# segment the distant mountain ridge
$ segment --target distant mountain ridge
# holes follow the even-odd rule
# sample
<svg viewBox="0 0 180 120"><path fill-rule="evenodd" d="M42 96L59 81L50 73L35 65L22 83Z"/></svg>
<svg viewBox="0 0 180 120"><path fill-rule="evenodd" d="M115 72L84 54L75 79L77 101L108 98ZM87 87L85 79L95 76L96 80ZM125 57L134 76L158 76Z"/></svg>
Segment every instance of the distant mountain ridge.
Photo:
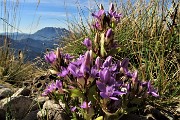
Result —
<svg viewBox="0 0 180 120"><path fill-rule="evenodd" d="M55 48L54 44L58 44L58 41L44 41L31 39L29 38L21 40L15 40L8 38L7 39L7 44L9 44L10 48L14 49L14 50L16 54L16 56L19 50L23 51L24 55L25 55L25 59L26 61L30 61L39 56L40 57L42 58L44 54L46 51L46 49L51 49ZM0 35L0 47L4 45L4 39L7 37Z"/></svg>
<svg viewBox="0 0 180 120"><path fill-rule="evenodd" d="M9 45L11 49L12 47L15 51L22 50L25 55L26 59L26 60L30 60L30 61L37 57L37 56L42 57L46 51L46 49L52 49L58 46L54 46L54 44L58 44L63 40L61 39L69 34L69 31L64 28L57 28L51 27L47 27L40 30L39 30L33 34L27 35L29 34L17 33L8 33L8 35L6 34L0 34L0 47L3 46L4 42L4 39L6 39L5 35L9 36L7 38L8 41L7 42Z"/></svg>
<svg viewBox="0 0 180 120"><path fill-rule="evenodd" d="M69 31L67 29L63 28L50 27L47 27L43 28L32 34L22 33L14 32L16 33L8 33L8 36L10 38L14 40L20 40L29 38L31 39L44 41L48 41L57 39L61 39L69 34ZM5 34L7 35L6 33L1 33L1 35L5 35Z"/></svg>

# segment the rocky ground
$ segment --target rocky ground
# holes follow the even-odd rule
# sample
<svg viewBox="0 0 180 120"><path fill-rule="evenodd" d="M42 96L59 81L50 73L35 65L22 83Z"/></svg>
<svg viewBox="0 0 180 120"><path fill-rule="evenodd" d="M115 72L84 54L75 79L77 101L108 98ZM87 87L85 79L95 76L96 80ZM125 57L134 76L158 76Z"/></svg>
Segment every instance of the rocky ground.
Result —
<svg viewBox="0 0 180 120"><path fill-rule="evenodd" d="M11 85L7 84L0 85L0 120L46 120L48 117L48 120L68 120L68 116L64 114L62 109L64 106L60 101L59 104L55 104L53 101L48 99L48 97L43 97L40 95L31 95L32 91L26 87L18 88L13 88ZM166 109L157 109L151 106L147 106L146 115L147 116L138 116L133 114L129 115L125 115L119 120L176 120L180 119L180 101L177 97L176 100L178 103L173 107L172 106Z"/></svg>

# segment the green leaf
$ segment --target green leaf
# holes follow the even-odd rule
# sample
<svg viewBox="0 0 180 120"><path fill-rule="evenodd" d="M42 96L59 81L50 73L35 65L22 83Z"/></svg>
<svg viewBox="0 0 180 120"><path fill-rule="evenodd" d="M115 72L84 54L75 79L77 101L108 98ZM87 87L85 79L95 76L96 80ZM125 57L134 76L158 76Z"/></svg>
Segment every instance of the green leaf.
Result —
<svg viewBox="0 0 180 120"><path fill-rule="evenodd" d="M99 116L99 117L94 120L103 120L103 116Z"/></svg>
<svg viewBox="0 0 180 120"><path fill-rule="evenodd" d="M94 99L94 96L98 96L97 95L96 85L94 85L90 87L88 91L88 98L92 103L93 101L93 103L97 101Z"/></svg>
<svg viewBox="0 0 180 120"><path fill-rule="evenodd" d="M71 94L71 97L83 97L83 95L80 90L76 89L73 89L69 90Z"/></svg>

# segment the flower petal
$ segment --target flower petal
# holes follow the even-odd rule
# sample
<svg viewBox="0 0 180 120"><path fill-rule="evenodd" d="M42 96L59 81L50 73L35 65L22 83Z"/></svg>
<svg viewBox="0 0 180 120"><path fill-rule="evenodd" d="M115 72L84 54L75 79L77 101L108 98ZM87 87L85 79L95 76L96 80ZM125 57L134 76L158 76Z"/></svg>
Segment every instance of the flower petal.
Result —
<svg viewBox="0 0 180 120"><path fill-rule="evenodd" d="M101 83L103 82L97 81L96 80L96 84L98 88L101 92L105 92L106 91L106 87L105 84Z"/></svg>
<svg viewBox="0 0 180 120"><path fill-rule="evenodd" d="M109 97L110 99L115 100L120 100L118 98L114 97Z"/></svg>
<svg viewBox="0 0 180 120"><path fill-rule="evenodd" d="M100 92L100 96L103 98L108 98L108 97L105 92Z"/></svg>

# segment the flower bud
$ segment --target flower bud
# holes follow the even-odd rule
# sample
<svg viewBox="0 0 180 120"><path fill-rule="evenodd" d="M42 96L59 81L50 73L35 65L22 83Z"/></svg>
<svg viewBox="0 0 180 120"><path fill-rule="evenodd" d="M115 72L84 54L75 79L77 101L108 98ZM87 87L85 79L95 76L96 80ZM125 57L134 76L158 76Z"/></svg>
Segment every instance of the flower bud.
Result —
<svg viewBox="0 0 180 120"><path fill-rule="evenodd" d="M110 67L112 63L112 56L109 56L105 59L109 62L108 63Z"/></svg>
<svg viewBox="0 0 180 120"><path fill-rule="evenodd" d="M83 43L88 49L89 51L92 47L92 43L90 39L89 38L85 38L85 41L84 39Z"/></svg>
<svg viewBox="0 0 180 120"><path fill-rule="evenodd" d="M102 4L100 4L99 8L101 9L99 10L104 10L104 8Z"/></svg>
<svg viewBox="0 0 180 120"><path fill-rule="evenodd" d="M103 65L103 67L110 67L112 62L112 56L108 56L104 62Z"/></svg>
<svg viewBox="0 0 180 120"><path fill-rule="evenodd" d="M109 82L110 82L111 74L111 73L108 68L103 68L105 69L101 70L99 74L100 76L101 81L106 84Z"/></svg>
<svg viewBox="0 0 180 120"><path fill-rule="evenodd" d="M91 60L91 55L90 51L87 51L85 54L85 61L84 61L86 66L90 66Z"/></svg>
<svg viewBox="0 0 180 120"><path fill-rule="evenodd" d="M113 32L111 28L109 28L106 33L105 37L106 43L107 45L113 38Z"/></svg>
<svg viewBox="0 0 180 120"><path fill-rule="evenodd" d="M134 85L138 80L138 74L137 69L132 75L132 81Z"/></svg>
<svg viewBox="0 0 180 120"><path fill-rule="evenodd" d="M110 38L112 36L113 32L111 28L109 28L106 33L106 38Z"/></svg>
<svg viewBox="0 0 180 120"><path fill-rule="evenodd" d="M55 51L52 51L48 53L44 56L46 61L47 62L51 64L55 62L57 57L55 53L53 52Z"/></svg>
<svg viewBox="0 0 180 120"><path fill-rule="evenodd" d="M90 61L92 64L93 60L93 51L91 50L89 51L90 55Z"/></svg>
<svg viewBox="0 0 180 120"><path fill-rule="evenodd" d="M57 47L56 54L57 58L61 58L61 54L60 49L61 48Z"/></svg>
<svg viewBox="0 0 180 120"><path fill-rule="evenodd" d="M96 59L95 63L98 70L99 68L100 70L101 65L102 67L102 62L100 57L98 56Z"/></svg>
<svg viewBox="0 0 180 120"><path fill-rule="evenodd" d="M114 5L115 4L111 3L109 9L109 13L114 12Z"/></svg>
<svg viewBox="0 0 180 120"><path fill-rule="evenodd" d="M91 102L91 101L87 103L85 100L80 107L84 109L90 108Z"/></svg>
<svg viewBox="0 0 180 120"><path fill-rule="evenodd" d="M129 60L130 59L126 58L122 60L124 61L121 62L121 66L123 69L123 70L127 70L128 68ZM126 71L124 71L124 72L125 72Z"/></svg>
<svg viewBox="0 0 180 120"><path fill-rule="evenodd" d="M85 77L86 73L88 73L90 69L90 64L91 60L90 55L90 51L88 51L85 53L84 60L81 65L80 70L80 71Z"/></svg>

